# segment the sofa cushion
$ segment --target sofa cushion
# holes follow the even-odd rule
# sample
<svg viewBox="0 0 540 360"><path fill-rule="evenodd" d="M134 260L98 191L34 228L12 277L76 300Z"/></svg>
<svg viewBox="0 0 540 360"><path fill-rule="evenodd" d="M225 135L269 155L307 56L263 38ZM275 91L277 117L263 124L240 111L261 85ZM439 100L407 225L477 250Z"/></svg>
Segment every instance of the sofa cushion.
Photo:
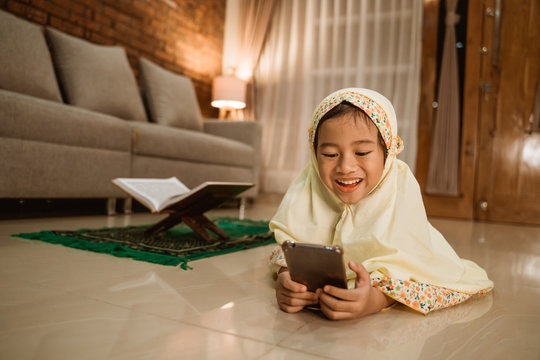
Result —
<svg viewBox="0 0 540 360"><path fill-rule="evenodd" d="M133 143L132 152L137 155L141 155L196 162L211 164L216 164L238 166L252 166L255 161L255 150L250 146L240 142L195 131L168 127L150 123L132 123L133 133Z"/></svg>
<svg viewBox="0 0 540 360"><path fill-rule="evenodd" d="M190 78L173 73L145 59L139 59L141 79L149 111L153 121L159 124L171 126L186 129L202 131L202 118L194 87Z"/></svg>
<svg viewBox="0 0 540 360"><path fill-rule="evenodd" d="M147 121L143 103L138 90L135 78L131 69L124 49L120 47L97 45L48 27L47 34L52 46L53 60L58 72L62 89L68 103L91 110L119 117L128 120Z"/></svg>
<svg viewBox="0 0 540 360"><path fill-rule="evenodd" d="M0 138L0 160L3 176L0 176L0 198L89 198L126 197L125 193L111 182L113 178L130 176L130 154L126 152L88 148L36 141L7 138Z"/></svg>
<svg viewBox="0 0 540 360"><path fill-rule="evenodd" d="M0 90L0 137L29 140L33 140L38 142L68 145L99 150L115 150L129 153L131 149L131 129L128 122L111 116L86 110L72 106L58 103L8 91Z"/></svg>
<svg viewBox="0 0 540 360"><path fill-rule="evenodd" d="M42 28L3 11L0 12L0 88L59 102L62 100L51 59Z"/></svg>

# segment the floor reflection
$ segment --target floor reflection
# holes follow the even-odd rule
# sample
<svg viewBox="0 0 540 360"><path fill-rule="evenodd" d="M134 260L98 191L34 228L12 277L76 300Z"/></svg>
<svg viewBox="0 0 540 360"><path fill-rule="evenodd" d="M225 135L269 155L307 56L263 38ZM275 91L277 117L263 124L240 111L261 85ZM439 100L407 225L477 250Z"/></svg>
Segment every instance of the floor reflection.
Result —
<svg viewBox="0 0 540 360"><path fill-rule="evenodd" d="M286 314L278 309L267 264L270 246L194 261L190 271L94 253L33 241L14 238L10 234L52 229L98 228L108 226L152 224L159 220L159 216L147 214L104 216L0 221L0 291L0 357L8 359L59 358L142 358L321 359L521 359L540 360L540 227L486 223L434 218L430 221L448 240L460 257L472 260L484 268L496 285L493 291L451 308L435 311L425 316L399 305L388 311L356 320L337 322L328 321L319 313L307 311L296 314ZM245 209L245 217L255 219L269 219L279 204L279 198L270 197ZM238 209L218 209L211 215L238 216Z"/></svg>

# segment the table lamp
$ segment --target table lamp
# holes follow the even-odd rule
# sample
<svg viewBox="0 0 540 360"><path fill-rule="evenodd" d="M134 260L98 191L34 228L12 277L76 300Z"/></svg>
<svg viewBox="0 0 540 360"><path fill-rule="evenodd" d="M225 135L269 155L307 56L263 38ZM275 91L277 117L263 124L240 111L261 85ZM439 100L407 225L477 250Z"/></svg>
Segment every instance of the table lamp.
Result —
<svg viewBox="0 0 540 360"><path fill-rule="evenodd" d="M243 112L238 111L246 107L246 82L232 75L227 75L225 76L219 76L213 79L212 100L211 105L220 109L220 119L243 119Z"/></svg>

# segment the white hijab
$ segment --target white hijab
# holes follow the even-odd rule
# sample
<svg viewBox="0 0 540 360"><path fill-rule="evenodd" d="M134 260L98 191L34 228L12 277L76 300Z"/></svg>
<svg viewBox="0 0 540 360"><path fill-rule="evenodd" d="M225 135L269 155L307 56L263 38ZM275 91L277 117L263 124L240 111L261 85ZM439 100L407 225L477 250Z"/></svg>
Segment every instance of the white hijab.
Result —
<svg viewBox="0 0 540 360"><path fill-rule="evenodd" d="M280 244L287 240L309 243L339 245L344 249L345 259L363 263L372 278L381 276L424 283L469 293L474 293L491 289L494 285L488 278L486 272L472 261L460 259L445 239L428 221L417 181L407 165L395 157L403 148L401 140L397 135L397 122L393 106L385 97L372 90L356 88L350 88L337 91L325 98L314 112L313 125L309 130L312 153L311 161L290 186L277 212L270 223L270 229L274 232L276 241ZM356 204L345 204L321 181L313 145L313 141L320 119L329 111L343 101L347 101L363 110L375 124L385 141L388 153L382 177L372 191ZM355 279L355 274L348 269L348 280Z"/></svg>

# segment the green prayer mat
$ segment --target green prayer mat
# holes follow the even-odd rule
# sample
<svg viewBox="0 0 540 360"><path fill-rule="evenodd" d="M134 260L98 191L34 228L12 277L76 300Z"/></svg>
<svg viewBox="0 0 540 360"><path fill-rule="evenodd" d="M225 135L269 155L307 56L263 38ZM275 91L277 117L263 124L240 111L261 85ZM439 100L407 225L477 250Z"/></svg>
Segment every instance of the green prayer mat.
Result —
<svg viewBox="0 0 540 360"><path fill-rule="evenodd" d="M144 233L151 225L119 227L95 229L83 229L72 231L42 231L34 233L27 233L15 234L11 236L35 240L39 240L54 244L59 244L69 247L114 255L118 257L127 257L137 260L166 265L176 266L180 264L183 269L188 269L188 261L204 258L270 244L275 242L273 235L269 230L267 221L257 221L227 217L211 218L218 227L222 229L230 236L229 240L216 239L211 243L207 242L194 232L186 225L182 223L161 234L149 236Z"/></svg>

